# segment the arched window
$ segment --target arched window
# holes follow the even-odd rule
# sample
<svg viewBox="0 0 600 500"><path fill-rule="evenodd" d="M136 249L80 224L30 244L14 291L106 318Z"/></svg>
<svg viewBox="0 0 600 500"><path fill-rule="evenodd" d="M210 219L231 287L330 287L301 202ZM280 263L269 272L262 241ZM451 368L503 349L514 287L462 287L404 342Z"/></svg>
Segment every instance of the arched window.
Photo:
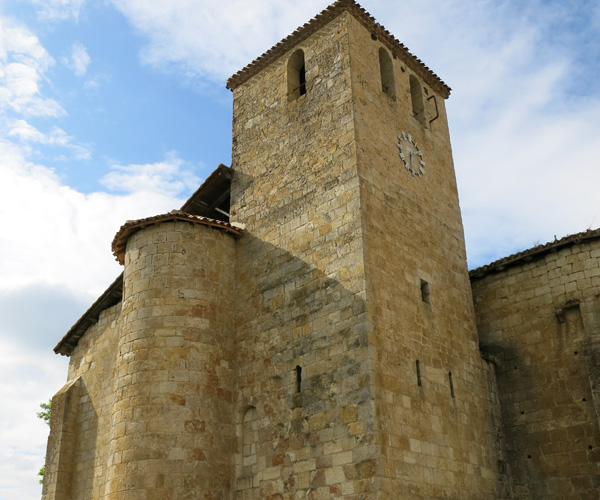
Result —
<svg viewBox="0 0 600 500"><path fill-rule="evenodd" d="M256 407L249 407L244 415L242 423L242 466L247 475L251 475L257 463L257 452L256 448L257 444L257 430L258 422Z"/></svg>
<svg viewBox="0 0 600 500"><path fill-rule="evenodd" d="M297 99L301 96L306 94L306 76L304 52L300 49L296 50L288 60L287 74L288 86L288 100L292 101Z"/></svg>
<svg viewBox="0 0 600 500"><path fill-rule="evenodd" d="M236 489L241 496L238 498L255 498L250 496L246 496L254 483L252 479L258 471L257 451L258 439L258 422L257 411L255 407L249 406L244 413L238 428L238 437L240 441L241 448L239 453L236 458L236 483Z"/></svg>
<svg viewBox="0 0 600 500"><path fill-rule="evenodd" d="M392 60L388 52L383 48L379 48L379 60L382 91L386 94L391 97L395 97L395 83Z"/></svg>
<svg viewBox="0 0 600 500"><path fill-rule="evenodd" d="M410 88L412 105L413 115L421 124L422 126L426 127L426 121L424 104L421 86L417 79L414 75L410 75L409 79L410 83Z"/></svg>

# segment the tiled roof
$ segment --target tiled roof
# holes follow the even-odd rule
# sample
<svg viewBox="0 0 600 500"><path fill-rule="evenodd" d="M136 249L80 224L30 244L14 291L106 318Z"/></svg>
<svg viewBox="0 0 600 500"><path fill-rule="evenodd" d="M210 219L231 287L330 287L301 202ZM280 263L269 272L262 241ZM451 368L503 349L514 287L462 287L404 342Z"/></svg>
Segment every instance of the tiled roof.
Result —
<svg viewBox="0 0 600 500"><path fill-rule="evenodd" d="M80 339L87 330L91 326L97 322L100 314L104 310L117 304L122 300L123 280L123 272L118 277L81 317L71 328L54 348L55 353L68 356L70 355Z"/></svg>
<svg viewBox="0 0 600 500"><path fill-rule="evenodd" d="M227 82L227 88L233 90L253 76L275 60L287 52L293 47L305 40L321 28L344 12L349 12L395 55L405 62L407 66L424 80L430 86L445 98L449 97L451 89L432 71L419 59L409 52L406 46L399 41L387 30L381 25L363 8L353 0L338 0L308 22L299 28L252 62L229 78Z"/></svg>
<svg viewBox="0 0 600 500"><path fill-rule="evenodd" d="M204 181L201 185L190 197L179 210L191 214L220 219L224 216L228 219L226 215L219 211L220 207L226 208L227 213L229 210L229 201L232 173L232 169L221 163Z"/></svg>
<svg viewBox="0 0 600 500"><path fill-rule="evenodd" d="M148 226L166 222L181 221L213 227L227 233L236 238L241 235L242 230L234 226L230 223L201 216L189 214L178 210L174 210L169 213L137 220L127 221L119 230L113 239L112 246L113 253L119 263L124 264L125 249L127 241L131 235Z"/></svg>
<svg viewBox="0 0 600 500"><path fill-rule="evenodd" d="M518 266L540 259L548 254L577 244L600 239L600 228L566 236L545 244L539 245L524 251L516 253L470 271L469 273L471 281L482 279L488 275L496 273L502 272L511 267Z"/></svg>

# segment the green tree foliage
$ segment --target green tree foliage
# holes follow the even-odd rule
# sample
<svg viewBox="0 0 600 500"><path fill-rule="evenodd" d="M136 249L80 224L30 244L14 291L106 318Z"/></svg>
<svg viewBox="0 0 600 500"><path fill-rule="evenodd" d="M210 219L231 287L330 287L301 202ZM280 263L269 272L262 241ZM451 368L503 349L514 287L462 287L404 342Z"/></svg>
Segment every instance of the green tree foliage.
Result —
<svg viewBox="0 0 600 500"><path fill-rule="evenodd" d="M36 414L39 419L41 419L45 421L47 425L50 425L51 407L52 401L50 400L49 399L48 403L40 403L40 407L42 410Z"/></svg>
<svg viewBox="0 0 600 500"><path fill-rule="evenodd" d="M47 403L40 403L40 407L42 411L36 413L37 417L45 422L48 426L50 425L51 409L52 402L50 399ZM42 484L45 471L45 465L38 471L38 476L40 476L39 483Z"/></svg>

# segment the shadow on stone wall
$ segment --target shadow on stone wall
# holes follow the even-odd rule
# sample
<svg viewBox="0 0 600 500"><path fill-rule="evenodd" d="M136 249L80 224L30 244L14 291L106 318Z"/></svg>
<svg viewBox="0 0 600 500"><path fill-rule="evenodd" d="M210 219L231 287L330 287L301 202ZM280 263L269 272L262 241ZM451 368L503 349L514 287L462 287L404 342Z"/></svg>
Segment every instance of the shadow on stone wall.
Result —
<svg viewBox="0 0 600 500"><path fill-rule="evenodd" d="M77 415L76 434L78 438L75 444L74 463L78 465L77 469L73 470L72 485L73 498L94 498L93 492L98 491L98 487L94 485L94 480L104 482L104 475L95 478L94 474L96 465L98 430L98 415L86 386L84 378L82 376L80 386L80 396ZM103 491L103 484L100 490Z"/></svg>
<svg viewBox="0 0 600 500"><path fill-rule="evenodd" d="M346 235L328 242L329 248L316 250L309 239L294 249L302 258L246 232L238 242L236 324L237 376L234 387L236 419L238 424L237 469L237 491L250 489L261 498L267 498L277 479L262 479L256 463L281 465L285 493L309 492L325 485L325 466L311 472L308 487L301 488L300 472L306 463L291 457L311 455L311 447L323 447L335 440L361 458L346 466L346 476L360 479L376 476L376 440L373 391L365 300L337 278L344 275L344 282L359 289L364 287L363 277L347 265L350 245L355 235ZM255 407L257 415L256 443L241 443L242 415L249 407ZM255 446L258 455L253 463L242 464L243 444ZM306 263L308 259L329 268L336 267L335 260L340 261L337 270L328 275L322 268ZM352 259L363 258L360 251Z"/></svg>

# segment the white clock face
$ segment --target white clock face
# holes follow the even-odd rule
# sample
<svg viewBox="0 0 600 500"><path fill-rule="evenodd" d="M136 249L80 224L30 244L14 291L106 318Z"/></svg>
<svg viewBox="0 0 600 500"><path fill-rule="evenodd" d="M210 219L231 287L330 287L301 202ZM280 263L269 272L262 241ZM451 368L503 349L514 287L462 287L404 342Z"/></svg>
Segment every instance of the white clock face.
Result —
<svg viewBox="0 0 600 500"><path fill-rule="evenodd" d="M398 140L399 155L407 170L410 171L413 176L422 176L425 172L425 164L422 153L413 139L410 134L403 133L397 136Z"/></svg>

